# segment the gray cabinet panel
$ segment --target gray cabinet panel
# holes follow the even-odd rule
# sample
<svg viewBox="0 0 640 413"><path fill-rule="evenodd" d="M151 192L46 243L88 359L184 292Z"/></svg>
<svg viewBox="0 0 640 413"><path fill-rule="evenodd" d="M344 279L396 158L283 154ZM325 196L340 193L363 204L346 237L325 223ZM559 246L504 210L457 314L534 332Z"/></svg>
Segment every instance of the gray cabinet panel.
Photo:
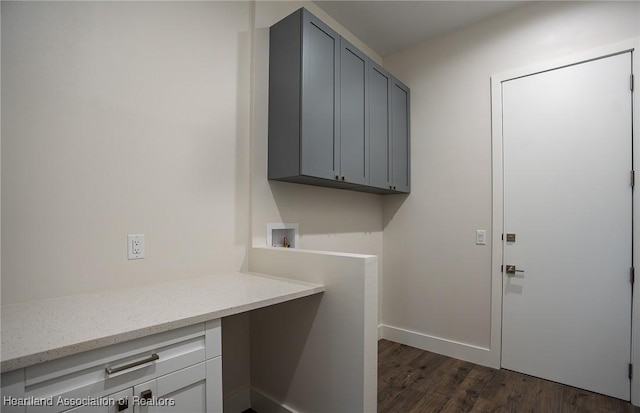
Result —
<svg viewBox="0 0 640 413"><path fill-rule="evenodd" d="M348 42L342 38L340 61L340 170L341 180L348 182L360 184L368 184L369 180L368 172L369 164L368 152L369 148L368 102L368 57Z"/></svg>
<svg viewBox="0 0 640 413"><path fill-rule="evenodd" d="M409 134L410 94L408 87L394 78L392 88L392 181L393 189L400 192L410 192L410 138Z"/></svg>
<svg viewBox="0 0 640 413"><path fill-rule="evenodd" d="M304 175L324 179L335 179L336 171L339 167L338 127L336 121L339 99L338 93L339 57L340 37L305 9L300 9L270 28L269 90L268 161L268 179L287 180Z"/></svg>
<svg viewBox="0 0 640 413"><path fill-rule="evenodd" d="M338 135L338 130L336 122L336 112L338 104L338 85L337 78L339 66L339 49L340 37L325 25L307 12L303 14L303 44L302 53L303 57L302 76L302 109L301 174L328 179L335 179L336 171L339 164Z"/></svg>
<svg viewBox="0 0 640 413"><path fill-rule="evenodd" d="M390 132L390 112L391 105L390 98L391 92L392 78L384 69L370 61L369 78L369 146L369 165L370 163L369 184L372 186L385 189L390 189L391 185L390 153L391 149Z"/></svg>
<svg viewBox="0 0 640 413"><path fill-rule="evenodd" d="M280 21L270 28L269 51L270 55L269 66L268 159L268 179L282 179L300 174L300 110L301 58L300 53L302 41L301 27L302 10L298 10L288 18Z"/></svg>

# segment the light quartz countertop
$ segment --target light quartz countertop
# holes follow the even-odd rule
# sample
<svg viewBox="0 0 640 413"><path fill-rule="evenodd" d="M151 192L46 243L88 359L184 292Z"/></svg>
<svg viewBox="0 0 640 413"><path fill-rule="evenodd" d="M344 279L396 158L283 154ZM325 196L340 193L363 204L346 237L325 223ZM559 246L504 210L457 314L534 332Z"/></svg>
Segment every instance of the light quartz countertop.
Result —
<svg viewBox="0 0 640 413"><path fill-rule="evenodd" d="M323 292L325 286L253 273L235 273L180 281L160 283L147 286L93 293L5 306L1 306L1 371L6 372L90 350L210 320L232 315Z"/></svg>

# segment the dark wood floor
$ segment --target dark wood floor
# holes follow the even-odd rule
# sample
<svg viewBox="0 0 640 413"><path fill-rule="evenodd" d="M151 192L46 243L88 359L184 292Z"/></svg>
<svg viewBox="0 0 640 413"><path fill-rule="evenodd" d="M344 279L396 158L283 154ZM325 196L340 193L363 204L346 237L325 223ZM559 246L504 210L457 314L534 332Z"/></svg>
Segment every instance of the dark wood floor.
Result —
<svg viewBox="0 0 640 413"><path fill-rule="evenodd" d="M573 412L640 412L640 408L636 408L627 402L518 373L505 370L497 370L439 355L385 340L380 340L378 346L378 412L411 413L424 412L428 413L437 412L533 412L550 413Z"/></svg>

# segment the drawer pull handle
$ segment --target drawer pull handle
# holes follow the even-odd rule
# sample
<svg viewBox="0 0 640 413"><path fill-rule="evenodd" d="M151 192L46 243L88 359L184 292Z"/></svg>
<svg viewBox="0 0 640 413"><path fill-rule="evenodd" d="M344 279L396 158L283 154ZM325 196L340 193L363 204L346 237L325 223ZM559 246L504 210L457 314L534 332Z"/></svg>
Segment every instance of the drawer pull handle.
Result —
<svg viewBox="0 0 640 413"><path fill-rule="evenodd" d="M106 367L105 370L108 375L114 374L135 367L158 360L159 356L155 352L148 357L148 358L115 368Z"/></svg>

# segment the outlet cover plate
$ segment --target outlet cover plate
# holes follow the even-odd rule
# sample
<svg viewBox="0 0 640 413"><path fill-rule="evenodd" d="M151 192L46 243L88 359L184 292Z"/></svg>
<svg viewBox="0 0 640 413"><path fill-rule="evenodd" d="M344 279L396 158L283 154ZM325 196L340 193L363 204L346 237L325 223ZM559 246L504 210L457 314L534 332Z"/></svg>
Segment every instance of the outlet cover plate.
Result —
<svg viewBox="0 0 640 413"><path fill-rule="evenodd" d="M144 234L128 234L127 240L128 260L141 259L145 259L145 241Z"/></svg>

